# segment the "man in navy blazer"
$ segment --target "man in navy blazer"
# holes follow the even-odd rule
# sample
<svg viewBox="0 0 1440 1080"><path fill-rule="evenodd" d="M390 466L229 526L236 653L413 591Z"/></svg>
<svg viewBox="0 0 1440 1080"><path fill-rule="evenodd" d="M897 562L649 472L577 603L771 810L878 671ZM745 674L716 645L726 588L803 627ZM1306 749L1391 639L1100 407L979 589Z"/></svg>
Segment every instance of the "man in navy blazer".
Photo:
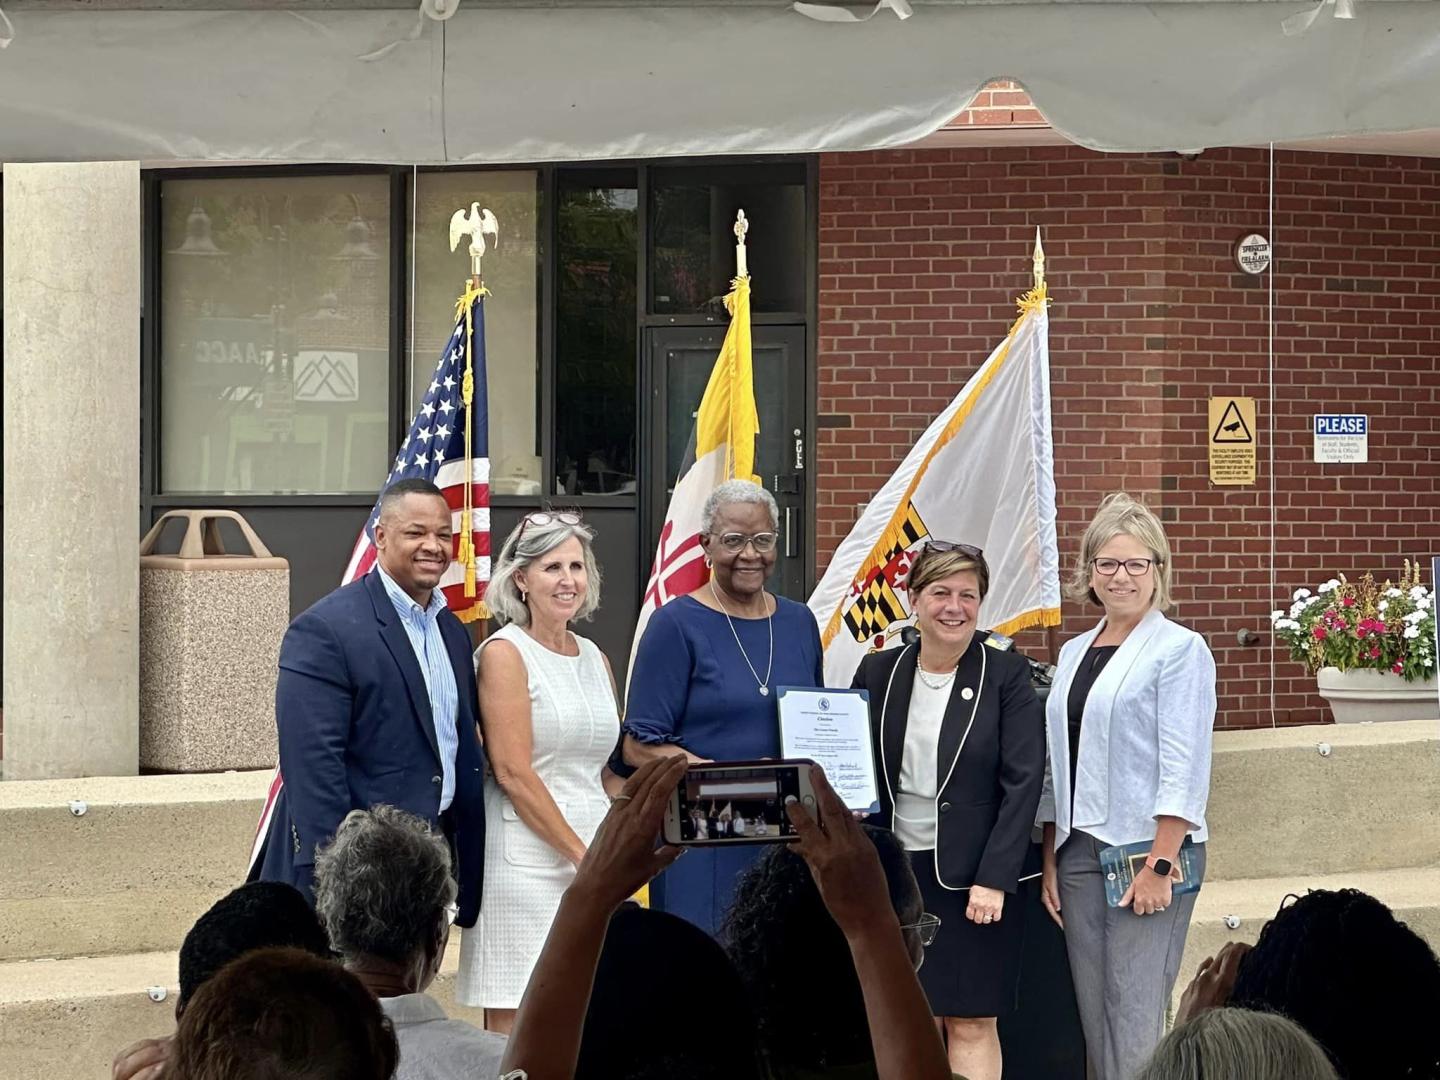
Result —
<svg viewBox="0 0 1440 1080"><path fill-rule="evenodd" d="M276 702L280 766L284 782L253 877L291 883L313 900L313 870L316 848L325 846L349 811L387 803L417 815L448 837L459 887L457 924L470 928L479 914L484 856L483 752L478 737L476 684L469 637L458 618L447 609L439 585L452 557L452 513L440 489L420 478L393 483L381 496L375 536L377 566L364 577L329 594L292 621L281 646Z"/></svg>

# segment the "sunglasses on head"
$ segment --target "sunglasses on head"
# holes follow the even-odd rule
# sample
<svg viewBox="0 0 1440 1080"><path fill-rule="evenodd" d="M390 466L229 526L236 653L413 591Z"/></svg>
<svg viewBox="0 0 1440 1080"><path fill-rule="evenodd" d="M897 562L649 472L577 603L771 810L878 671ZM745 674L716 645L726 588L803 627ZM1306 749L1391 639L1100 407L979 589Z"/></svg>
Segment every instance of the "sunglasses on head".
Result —
<svg viewBox="0 0 1440 1080"><path fill-rule="evenodd" d="M578 511L535 511L524 516L521 521L520 528L516 535L515 546L516 551L527 528L532 525L541 527L555 523L571 526L580 526L584 520Z"/></svg>
<svg viewBox="0 0 1440 1080"><path fill-rule="evenodd" d="M942 540L928 540L922 546L922 551L929 553L941 553L958 552L978 561L983 560L983 552L981 548L962 543Z"/></svg>

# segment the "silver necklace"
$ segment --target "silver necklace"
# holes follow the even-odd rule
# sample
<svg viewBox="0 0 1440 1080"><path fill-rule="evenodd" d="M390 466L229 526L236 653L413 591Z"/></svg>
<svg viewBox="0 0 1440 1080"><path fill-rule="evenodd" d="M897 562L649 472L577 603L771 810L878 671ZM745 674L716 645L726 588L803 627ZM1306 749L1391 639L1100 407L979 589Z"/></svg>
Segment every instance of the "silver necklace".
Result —
<svg viewBox="0 0 1440 1080"><path fill-rule="evenodd" d="M712 578L709 584L712 594L724 613L742 657L757 683L761 696L768 696L770 692L768 684L773 670L774 641L773 634L773 610L767 614L767 627L769 631L769 657L766 674L762 681L740 640L732 618L717 589Z"/></svg>

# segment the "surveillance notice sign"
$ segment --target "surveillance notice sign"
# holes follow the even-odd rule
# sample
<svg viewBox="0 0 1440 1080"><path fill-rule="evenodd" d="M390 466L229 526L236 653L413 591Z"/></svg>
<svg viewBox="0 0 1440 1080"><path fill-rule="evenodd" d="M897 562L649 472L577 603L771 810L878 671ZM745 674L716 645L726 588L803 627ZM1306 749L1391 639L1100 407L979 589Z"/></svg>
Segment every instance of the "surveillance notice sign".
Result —
<svg viewBox="0 0 1440 1080"><path fill-rule="evenodd" d="M1207 421L1210 479L1215 485L1247 485L1256 483L1256 416L1254 399L1250 397L1221 396L1210 398Z"/></svg>

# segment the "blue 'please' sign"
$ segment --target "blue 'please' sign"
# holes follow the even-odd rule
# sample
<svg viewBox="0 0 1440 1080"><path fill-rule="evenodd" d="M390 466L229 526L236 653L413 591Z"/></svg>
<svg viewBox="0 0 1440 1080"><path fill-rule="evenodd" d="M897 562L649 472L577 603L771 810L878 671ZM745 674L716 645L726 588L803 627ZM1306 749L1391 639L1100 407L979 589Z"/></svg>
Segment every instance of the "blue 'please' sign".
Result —
<svg viewBox="0 0 1440 1080"><path fill-rule="evenodd" d="M1313 432L1316 436L1337 435L1368 435L1368 416L1364 414L1315 414Z"/></svg>

